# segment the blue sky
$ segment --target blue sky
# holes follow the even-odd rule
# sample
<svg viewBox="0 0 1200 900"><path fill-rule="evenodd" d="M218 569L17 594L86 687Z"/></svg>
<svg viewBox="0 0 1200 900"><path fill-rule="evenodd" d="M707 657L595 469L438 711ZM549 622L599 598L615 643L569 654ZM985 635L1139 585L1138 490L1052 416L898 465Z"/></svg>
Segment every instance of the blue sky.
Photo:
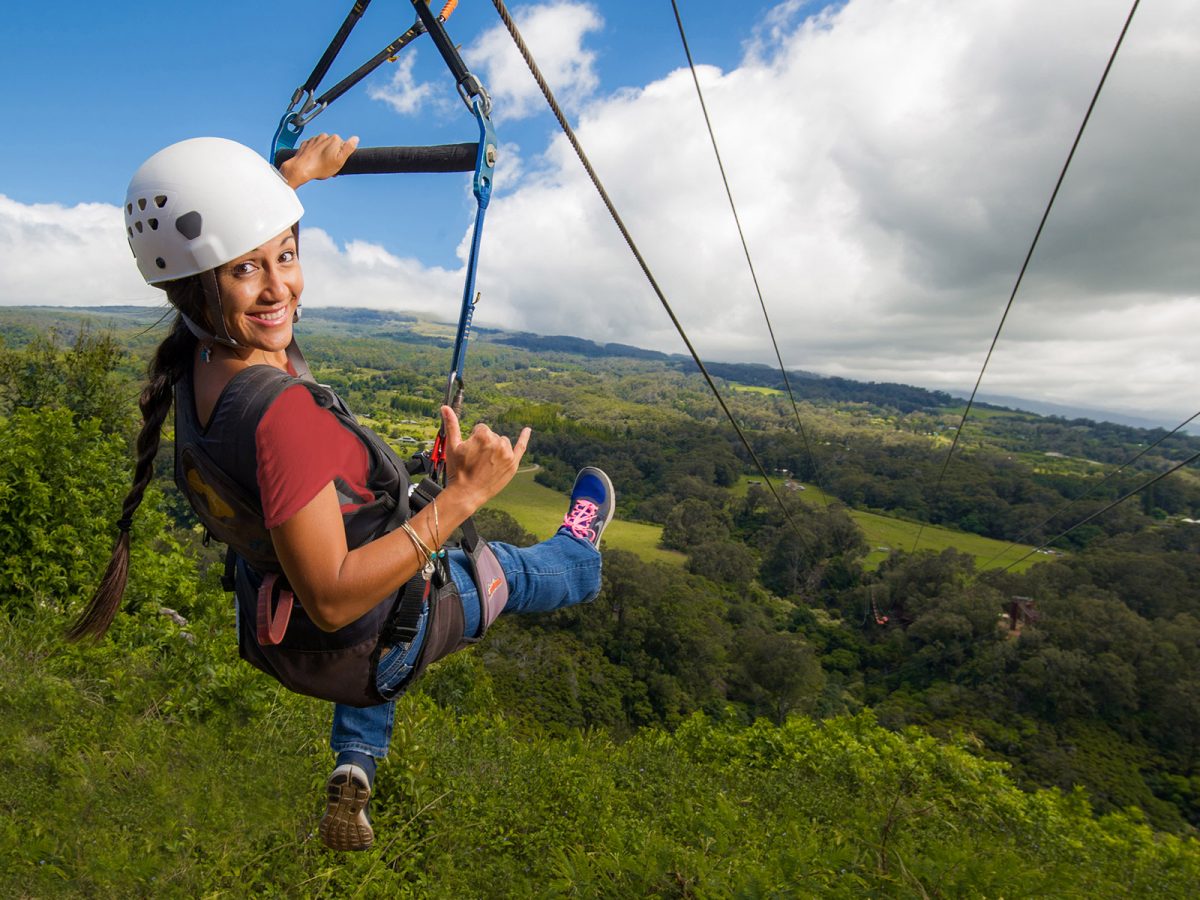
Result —
<svg viewBox="0 0 1200 900"><path fill-rule="evenodd" d="M973 383L1047 199L1130 5L1129 0L847 0L841 3L679 0L717 135L786 365L821 373L963 391ZM174 140L206 133L238 139L265 153L278 118L347 11L350 2L10 4L0 29L0 75L8 88L0 153L0 304L160 303L161 295L138 282L118 212L128 178L143 158ZM1200 99L1200 23L1193 0L1142 3L1046 228L982 386L989 393L1143 416L1171 427L1195 411L1200 367ZM600 174L700 353L709 360L774 362L667 1L589 3L584 0L542 0L510 7ZM502 150L480 265L478 323L682 352L682 345L549 115L487 1L463 0L448 24L464 55L493 93ZM383 307L454 316L472 206L465 175L342 178L303 189L305 304ZM309 126L359 136L369 145L472 140L473 126L431 44L425 37ZM406 28L413 16L409 2L374 0L330 78L350 70Z"/></svg>
<svg viewBox="0 0 1200 900"><path fill-rule="evenodd" d="M72 3L18 4L5 13L0 38L0 72L6 84L23 86L9 95L6 132L21 139L0 141L0 192L24 203L121 202L129 176L140 161L162 146L187 137L212 134L238 140L266 153L277 123L294 89L305 80L352 4L343 0L300 0L296 2ZM344 239L360 238L417 254L429 264L453 265L465 215L460 176L422 176L406 179L348 178L334 189L304 192L308 219ZM305 135L326 131L360 135L363 146L452 142L475 139L475 127L467 108L455 100L454 83L427 36L406 48L402 57L415 57L414 76L433 87L448 108L402 116L367 95L369 85L385 85L397 66L388 63L310 124ZM606 93L658 79L685 61L669 2L652 3L617 0L603 4L605 27L589 41L597 74ZM738 4L737 16L716 0L681 0L693 54L724 68L735 65L762 12L774 5L760 0ZM415 15L409 0L374 0L321 86L327 89L411 25ZM488 0L462 0L446 25L453 39L465 46L500 21ZM540 108L537 116L500 124L500 139L532 146L558 125Z"/></svg>

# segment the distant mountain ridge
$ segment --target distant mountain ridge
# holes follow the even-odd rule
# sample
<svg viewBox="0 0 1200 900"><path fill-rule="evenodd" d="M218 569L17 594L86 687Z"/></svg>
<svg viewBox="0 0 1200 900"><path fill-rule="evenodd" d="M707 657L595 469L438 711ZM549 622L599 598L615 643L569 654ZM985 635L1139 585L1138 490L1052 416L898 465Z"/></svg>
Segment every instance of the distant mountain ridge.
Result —
<svg viewBox="0 0 1200 900"><path fill-rule="evenodd" d="M894 407L906 413L918 410L937 411L965 403L965 390L963 395L898 383L859 381L838 376L826 376L800 369L790 369L787 374L793 391L800 398L817 401L872 403ZM602 343L567 335L549 335L473 326L475 338L540 353L564 353L589 358L621 358L649 361L661 361L681 371L695 371L695 364L686 354L670 354L617 342ZM387 326L387 332L373 332L370 336L387 338L398 342L443 345L447 339L414 333L405 335L404 330L432 318L411 312L347 307L315 307L304 309L304 324L326 322L366 329ZM1109 411L982 392L975 403L978 407L1017 410L1068 422L1077 421L1104 421L1139 429L1160 432L1166 430L1159 421ZM168 311L165 304L158 306L117 305L94 307L5 307L6 312L29 312L37 316L71 314L75 316L153 321ZM713 376L746 385L783 390L786 384L778 368L757 363L704 362ZM0 323L0 332L20 339L23 329ZM1200 428L1192 427L1190 433L1200 432ZM440 323L452 329L454 323Z"/></svg>
<svg viewBox="0 0 1200 900"><path fill-rule="evenodd" d="M933 410L963 402L947 393L894 383L861 382L835 376L825 376L802 370L788 370L788 380L794 393L806 399L887 404L908 413L918 409ZM667 354L616 343L601 344L585 339L565 335L543 336L527 332L519 332L491 338L496 342L536 352L563 352L594 358L631 358L663 361L682 371L692 371L696 366L691 357L681 354ZM758 363L730 363L705 361L705 368L714 376L747 385L782 390L787 387L780 369Z"/></svg>

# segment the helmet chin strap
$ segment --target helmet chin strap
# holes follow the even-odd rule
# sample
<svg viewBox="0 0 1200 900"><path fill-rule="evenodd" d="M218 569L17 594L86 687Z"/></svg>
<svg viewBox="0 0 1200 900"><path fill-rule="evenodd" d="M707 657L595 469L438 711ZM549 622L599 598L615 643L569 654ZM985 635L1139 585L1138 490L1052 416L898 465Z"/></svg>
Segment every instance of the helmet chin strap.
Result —
<svg viewBox="0 0 1200 900"><path fill-rule="evenodd" d="M213 328L213 333L206 333L192 322L185 318L186 323L191 331L201 340L213 341L230 347L241 348L240 344L229 335L223 316L218 283L215 269L209 269L199 273L205 298L208 317Z"/></svg>

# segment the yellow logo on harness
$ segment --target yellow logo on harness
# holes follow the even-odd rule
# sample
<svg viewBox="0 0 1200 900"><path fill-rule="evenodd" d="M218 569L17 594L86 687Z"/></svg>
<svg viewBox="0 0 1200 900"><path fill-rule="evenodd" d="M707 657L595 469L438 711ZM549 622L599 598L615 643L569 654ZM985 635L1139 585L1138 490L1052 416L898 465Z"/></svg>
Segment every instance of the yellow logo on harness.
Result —
<svg viewBox="0 0 1200 900"><path fill-rule="evenodd" d="M189 468L187 472L187 483L198 495L203 496L209 511L218 518L231 518L235 515L233 508L221 498L213 488L204 482L200 474L196 468Z"/></svg>

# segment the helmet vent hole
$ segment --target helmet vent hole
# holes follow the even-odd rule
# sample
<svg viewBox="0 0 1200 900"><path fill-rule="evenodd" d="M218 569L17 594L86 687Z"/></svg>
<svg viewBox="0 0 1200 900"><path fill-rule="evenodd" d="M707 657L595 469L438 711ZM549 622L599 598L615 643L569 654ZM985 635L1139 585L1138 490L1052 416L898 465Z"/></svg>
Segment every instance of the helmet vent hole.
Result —
<svg viewBox="0 0 1200 900"><path fill-rule="evenodd" d="M127 215L132 215L133 207L132 208L132 203L127 203L126 210Z"/></svg>
<svg viewBox="0 0 1200 900"><path fill-rule="evenodd" d="M148 218L147 222L152 230L157 230L159 222L157 218Z"/></svg>
<svg viewBox="0 0 1200 900"><path fill-rule="evenodd" d="M154 202L157 207L160 208L164 207L166 203L168 198L164 195L158 195L154 198Z"/></svg>
<svg viewBox="0 0 1200 900"><path fill-rule="evenodd" d="M134 226L136 230L139 234L143 233L144 229L142 220L136 221Z"/></svg>
<svg viewBox="0 0 1200 900"><path fill-rule="evenodd" d="M156 265L159 269L166 269L166 263L164 259L158 256L155 261Z"/></svg>
<svg viewBox="0 0 1200 900"><path fill-rule="evenodd" d="M202 219L201 214L194 210L183 215L176 219L175 226L178 231L187 239L192 240L200 235L202 226Z"/></svg>
<svg viewBox="0 0 1200 900"><path fill-rule="evenodd" d="M134 231L133 233L133 228L127 226L127 230L129 237L133 237Z"/></svg>
<svg viewBox="0 0 1200 900"><path fill-rule="evenodd" d="M137 203L139 210L144 211L146 207L146 198L138 198Z"/></svg>

